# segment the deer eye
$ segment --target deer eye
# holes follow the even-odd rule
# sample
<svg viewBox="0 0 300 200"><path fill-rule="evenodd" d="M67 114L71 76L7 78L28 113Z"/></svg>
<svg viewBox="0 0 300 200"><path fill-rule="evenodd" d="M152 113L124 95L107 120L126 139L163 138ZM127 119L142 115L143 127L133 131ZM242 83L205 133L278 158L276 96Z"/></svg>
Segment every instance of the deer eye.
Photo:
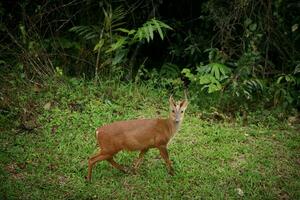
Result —
<svg viewBox="0 0 300 200"><path fill-rule="evenodd" d="M172 113L175 113L175 110L172 110Z"/></svg>
<svg viewBox="0 0 300 200"><path fill-rule="evenodd" d="M183 110L180 112L183 113Z"/></svg>

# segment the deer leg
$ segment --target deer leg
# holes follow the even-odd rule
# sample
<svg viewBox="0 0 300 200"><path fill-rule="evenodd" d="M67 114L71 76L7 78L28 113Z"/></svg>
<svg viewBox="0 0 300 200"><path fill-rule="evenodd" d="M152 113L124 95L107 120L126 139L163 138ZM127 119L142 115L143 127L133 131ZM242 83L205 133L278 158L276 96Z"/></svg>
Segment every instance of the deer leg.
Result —
<svg viewBox="0 0 300 200"><path fill-rule="evenodd" d="M148 150L149 149L145 149L141 150L141 151L138 158L134 161L133 168L135 174L140 165L143 160L145 154Z"/></svg>
<svg viewBox="0 0 300 200"><path fill-rule="evenodd" d="M92 169L96 162L100 161L105 160L111 157L111 155L105 154L104 154L100 152L101 153L99 153L96 155L91 157L88 162L88 175L86 179L89 181L91 181L92 171Z"/></svg>
<svg viewBox="0 0 300 200"><path fill-rule="evenodd" d="M125 173L126 173L126 171L123 166L122 166L116 162L114 161L113 157L110 158L106 160L112 165L112 166L121 171Z"/></svg>
<svg viewBox="0 0 300 200"><path fill-rule="evenodd" d="M169 158L168 152L166 146L162 146L158 147L161 156L164 160L168 169L168 171L170 175L174 175L174 171L172 167L172 164Z"/></svg>
<svg viewBox="0 0 300 200"><path fill-rule="evenodd" d="M89 160L93 160L94 158L98 157L100 153L97 153L97 154L89 158Z"/></svg>

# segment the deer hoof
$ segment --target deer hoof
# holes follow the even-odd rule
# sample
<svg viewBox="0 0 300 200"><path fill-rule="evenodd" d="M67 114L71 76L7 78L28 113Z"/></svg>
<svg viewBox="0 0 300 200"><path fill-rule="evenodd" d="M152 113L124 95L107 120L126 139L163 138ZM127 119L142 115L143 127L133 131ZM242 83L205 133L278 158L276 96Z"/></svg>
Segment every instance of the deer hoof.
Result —
<svg viewBox="0 0 300 200"><path fill-rule="evenodd" d="M171 169L170 168L169 173L172 177L173 175L174 177L175 173L173 169Z"/></svg>

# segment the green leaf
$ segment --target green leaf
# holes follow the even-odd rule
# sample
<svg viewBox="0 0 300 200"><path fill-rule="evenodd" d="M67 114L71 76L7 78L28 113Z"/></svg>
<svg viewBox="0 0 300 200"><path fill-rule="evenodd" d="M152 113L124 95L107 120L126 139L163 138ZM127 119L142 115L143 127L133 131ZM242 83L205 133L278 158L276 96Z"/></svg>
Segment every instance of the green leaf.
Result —
<svg viewBox="0 0 300 200"><path fill-rule="evenodd" d="M244 22L244 24L246 27L250 25L252 22L253 21L249 18L247 18Z"/></svg>
<svg viewBox="0 0 300 200"><path fill-rule="evenodd" d="M208 93L212 93L218 91L220 91L222 88L220 84L210 84L208 87Z"/></svg>
<svg viewBox="0 0 300 200"><path fill-rule="evenodd" d="M3 60L0 60L0 65L2 65L3 63L3 65L7 63Z"/></svg>
<svg viewBox="0 0 300 200"><path fill-rule="evenodd" d="M216 63L212 65L212 67L211 74L215 76L214 77L218 80L220 79L220 73L218 65Z"/></svg>
<svg viewBox="0 0 300 200"><path fill-rule="evenodd" d="M214 78L215 79L212 75L208 74L201 76L199 82L201 84L208 84L214 82Z"/></svg>
<svg viewBox="0 0 300 200"><path fill-rule="evenodd" d="M104 44L104 40L102 39L100 40L99 41L95 46L93 50L96 51L102 48L103 44Z"/></svg>
<svg viewBox="0 0 300 200"><path fill-rule="evenodd" d="M159 23L160 26L165 28L168 29L173 30L173 28L172 28L168 25L161 21L154 19L150 20L154 23L156 22Z"/></svg>
<svg viewBox="0 0 300 200"><path fill-rule="evenodd" d="M300 64L296 65L296 66L293 73L295 74L300 73Z"/></svg>
<svg viewBox="0 0 300 200"><path fill-rule="evenodd" d="M140 41L143 39L143 33L141 29L140 30L139 29L137 33L138 33L139 42Z"/></svg>
<svg viewBox="0 0 300 200"><path fill-rule="evenodd" d="M252 32L256 30L257 26L257 25L258 24L254 23L250 25L249 28Z"/></svg>
<svg viewBox="0 0 300 200"><path fill-rule="evenodd" d="M201 91L202 91L206 88L208 88L208 85L203 85L205 86L201 87Z"/></svg>
<svg viewBox="0 0 300 200"><path fill-rule="evenodd" d="M291 77L288 75L286 75L285 78L287 82L290 82L291 81Z"/></svg>
<svg viewBox="0 0 300 200"><path fill-rule="evenodd" d="M217 89L216 85L212 84L211 83L208 87L208 93L212 93L216 91Z"/></svg>
<svg viewBox="0 0 300 200"><path fill-rule="evenodd" d="M150 40L150 37L147 26L144 26L146 27L142 27L144 28L142 29L145 35L146 39L149 44Z"/></svg>
<svg viewBox="0 0 300 200"><path fill-rule="evenodd" d="M195 79L195 75L191 73L190 69L186 68L185 67L182 71L182 72L186 78L187 77L190 81L194 81Z"/></svg>
<svg viewBox="0 0 300 200"><path fill-rule="evenodd" d="M163 40L164 36L162 30L160 26L156 20L153 20L153 24L154 23L159 34L162 40Z"/></svg>
<svg viewBox="0 0 300 200"><path fill-rule="evenodd" d="M149 24L148 29L150 36L150 37L152 41L154 36L153 35L153 28L151 24Z"/></svg>
<svg viewBox="0 0 300 200"><path fill-rule="evenodd" d="M123 28L117 28L116 31L125 32L123 33L128 33L131 32L127 29Z"/></svg>
<svg viewBox="0 0 300 200"><path fill-rule="evenodd" d="M131 35L135 33L137 31L135 30L130 30L128 34L129 35Z"/></svg>
<svg viewBox="0 0 300 200"><path fill-rule="evenodd" d="M280 84L280 83L284 76L280 76L277 80L276 83L279 84Z"/></svg>
<svg viewBox="0 0 300 200"><path fill-rule="evenodd" d="M107 53L111 52L123 47L123 46L126 42L126 38L125 37L121 37L119 38L118 38L116 43L111 44L111 47L105 52Z"/></svg>
<svg viewBox="0 0 300 200"><path fill-rule="evenodd" d="M127 52L126 50L120 50L116 52L115 56L112 61L112 65L116 65L120 63L121 63L121 62L125 56Z"/></svg>
<svg viewBox="0 0 300 200"><path fill-rule="evenodd" d="M91 33L87 33L84 37L86 40L90 40L91 39L99 37L98 36L98 35L92 32Z"/></svg>

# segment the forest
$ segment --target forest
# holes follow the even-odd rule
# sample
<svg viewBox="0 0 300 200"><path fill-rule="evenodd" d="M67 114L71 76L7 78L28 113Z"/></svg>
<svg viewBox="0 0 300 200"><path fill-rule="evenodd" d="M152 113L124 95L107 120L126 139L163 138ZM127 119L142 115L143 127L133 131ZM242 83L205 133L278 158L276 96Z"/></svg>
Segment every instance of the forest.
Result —
<svg viewBox="0 0 300 200"><path fill-rule="evenodd" d="M51 0L31 1L5 0L0 3L0 199L300 199L300 26L300 2L295 0L190 0L186 1L146 0ZM92 181L86 179L91 158L104 146L95 134L96 128L118 121L153 119L172 119L181 120L177 132L167 145L167 158L160 147L150 149L136 172L133 163L139 162L140 155L138 151L123 151L114 156L117 165L110 158L93 166ZM162 131L164 120L158 120L160 124L153 126L153 130ZM145 126L134 126L135 131L147 134ZM125 167L125 174L119 170L121 165ZM114 130L121 129L113 123ZM174 170L170 174L170 162Z"/></svg>

